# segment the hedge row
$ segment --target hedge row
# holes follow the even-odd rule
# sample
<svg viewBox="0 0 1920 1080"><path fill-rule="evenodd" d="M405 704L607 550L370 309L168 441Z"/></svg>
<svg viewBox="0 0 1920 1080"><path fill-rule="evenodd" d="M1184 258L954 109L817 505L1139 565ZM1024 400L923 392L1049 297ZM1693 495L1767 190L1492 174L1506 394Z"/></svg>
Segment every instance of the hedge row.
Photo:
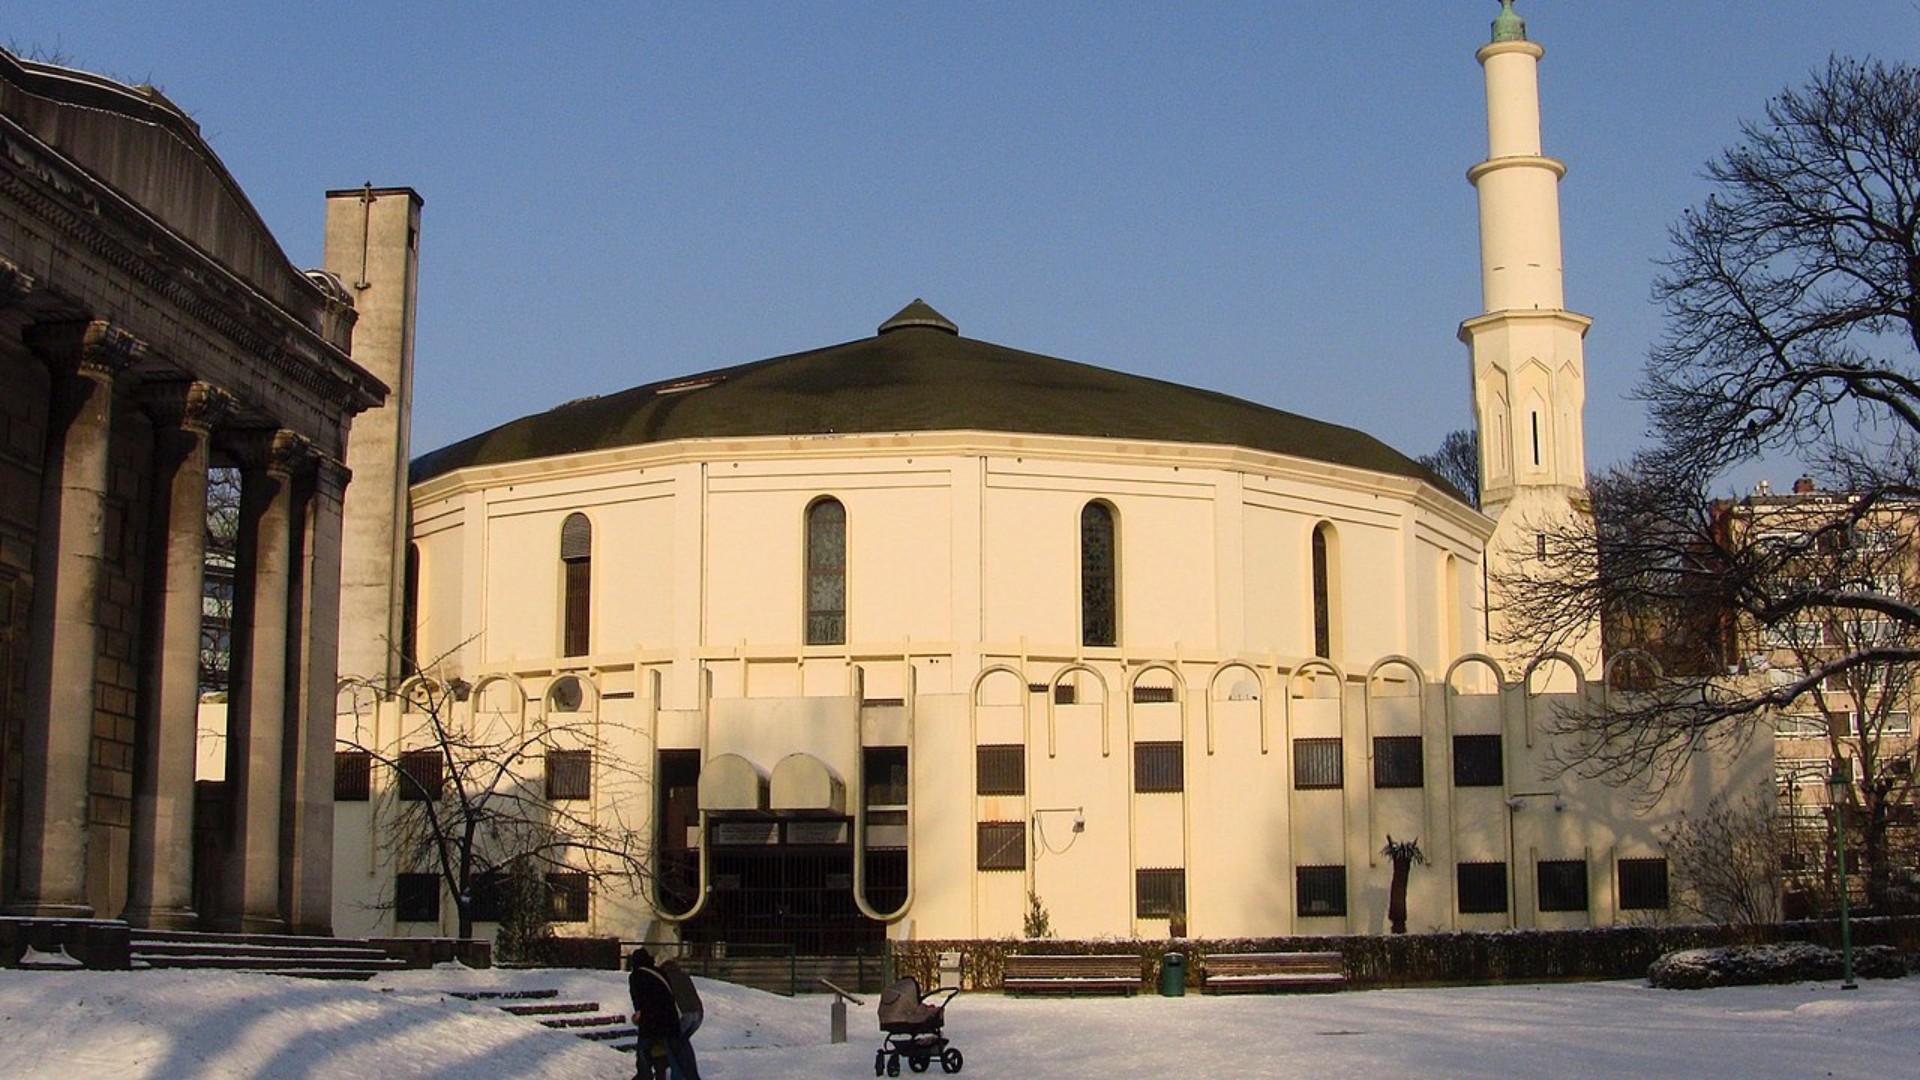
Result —
<svg viewBox="0 0 1920 1080"><path fill-rule="evenodd" d="M968 989L999 989L1005 954L1140 954L1144 986L1157 978L1161 956L1170 950L1185 954L1187 982L1195 985L1207 954L1237 952L1338 951L1344 955L1350 985L1376 987L1595 979L1643 978L1653 961L1668 951L1732 944L1801 941L1838 946L1836 921L1793 921L1754 929L1708 925L1630 926L1561 930L1459 931L1388 936L1333 936L1220 939L1088 940L1024 939L892 941L892 964L899 975L913 975L926 987L938 986L942 954L957 954L962 985ZM1920 948L1920 917L1854 919L1851 930L1856 945L1888 945L1910 952Z"/></svg>

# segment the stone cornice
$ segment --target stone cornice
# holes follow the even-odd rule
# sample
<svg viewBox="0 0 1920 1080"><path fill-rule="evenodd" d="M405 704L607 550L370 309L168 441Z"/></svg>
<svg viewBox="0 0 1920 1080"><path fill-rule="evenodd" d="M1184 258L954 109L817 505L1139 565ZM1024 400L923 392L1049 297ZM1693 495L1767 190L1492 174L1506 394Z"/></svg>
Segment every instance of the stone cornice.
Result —
<svg viewBox="0 0 1920 1080"><path fill-rule="evenodd" d="M10 198L69 241L69 246L100 259L217 339L232 343L236 355L262 367L270 382L297 387L348 414L381 404L389 388L350 360L346 352L135 204L131 203L5 116L0 116L0 195ZM319 289L303 278L303 287Z"/></svg>
<svg viewBox="0 0 1920 1080"><path fill-rule="evenodd" d="M141 403L159 425L208 435L231 414L234 403L231 395L203 381L189 380L151 381L141 387Z"/></svg>
<svg viewBox="0 0 1920 1080"><path fill-rule="evenodd" d="M311 443L297 433L286 429L239 429L223 433L222 445L240 464L243 469L263 471L276 479L289 479L320 456Z"/></svg>

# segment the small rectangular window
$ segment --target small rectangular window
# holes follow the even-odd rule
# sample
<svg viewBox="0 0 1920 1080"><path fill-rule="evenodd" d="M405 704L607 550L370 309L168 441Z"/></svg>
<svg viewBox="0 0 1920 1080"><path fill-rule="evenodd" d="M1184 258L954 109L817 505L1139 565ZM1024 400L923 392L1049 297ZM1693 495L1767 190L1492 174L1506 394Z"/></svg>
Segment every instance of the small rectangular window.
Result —
<svg viewBox="0 0 1920 1080"><path fill-rule="evenodd" d="M578 800L591 798L592 759L590 750L571 751L553 750L546 753L545 766L546 797L550 800Z"/></svg>
<svg viewBox="0 0 1920 1080"><path fill-rule="evenodd" d="M984 871L1018 871L1025 869L1026 847L1026 824L1022 822L991 821L977 823L977 869Z"/></svg>
<svg viewBox="0 0 1920 1080"><path fill-rule="evenodd" d="M1497 735L1456 735L1453 739L1454 762L1454 786L1459 787L1500 787L1503 783L1502 745L1501 736Z"/></svg>
<svg viewBox="0 0 1920 1080"><path fill-rule="evenodd" d="M1025 791L1025 744L996 744L978 746L976 752L977 783L976 787L977 794L982 796L1023 795Z"/></svg>
<svg viewBox="0 0 1920 1080"><path fill-rule="evenodd" d="M1185 913L1184 870L1179 868L1167 869L1136 869L1136 915L1140 918L1166 918L1177 912Z"/></svg>
<svg viewBox="0 0 1920 1080"><path fill-rule="evenodd" d="M368 751L337 751L335 755L335 779L334 798L336 802L368 801L370 797L371 755Z"/></svg>
<svg viewBox="0 0 1920 1080"><path fill-rule="evenodd" d="M1537 889L1539 910L1543 912L1572 912L1589 910L1587 868L1584 860L1542 860L1537 863Z"/></svg>
<svg viewBox="0 0 1920 1080"><path fill-rule="evenodd" d="M903 806L907 804L909 787L908 748L904 746L872 746L863 748L866 806Z"/></svg>
<svg viewBox="0 0 1920 1080"><path fill-rule="evenodd" d="M1156 793L1179 792L1183 790L1183 744L1179 742L1141 742L1135 744L1135 791L1141 793Z"/></svg>
<svg viewBox="0 0 1920 1080"><path fill-rule="evenodd" d="M1505 862L1470 862L1457 865L1458 909L1461 914L1482 914L1505 913L1508 909L1507 870Z"/></svg>
<svg viewBox="0 0 1920 1080"><path fill-rule="evenodd" d="M1296 886L1297 914L1302 917L1341 916L1346 915L1346 888L1345 867L1341 865L1328 866L1304 866L1296 868Z"/></svg>
<svg viewBox="0 0 1920 1080"><path fill-rule="evenodd" d="M1175 701L1175 692L1173 686L1134 685L1132 692L1132 699L1135 704L1150 703L1171 703Z"/></svg>
<svg viewBox="0 0 1920 1080"><path fill-rule="evenodd" d="M1337 738L1303 738L1294 740L1294 777L1296 790L1343 788L1344 780L1342 742Z"/></svg>
<svg viewBox="0 0 1920 1080"><path fill-rule="evenodd" d="M1379 788L1417 788L1423 786L1423 739L1419 736L1392 736L1374 738L1374 787Z"/></svg>
<svg viewBox="0 0 1920 1080"><path fill-rule="evenodd" d="M395 919L400 922L437 922L439 918L441 893L439 875L429 873L403 873L397 875L395 881Z"/></svg>
<svg viewBox="0 0 1920 1080"><path fill-rule="evenodd" d="M1067 705L1076 704L1078 700L1076 684L1068 682L1060 682L1053 686L1054 703L1058 705Z"/></svg>
<svg viewBox="0 0 1920 1080"><path fill-rule="evenodd" d="M583 872L549 872L545 877L550 900L550 921L557 923L587 922L589 915L590 892L589 875Z"/></svg>
<svg viewBox="0 0 1920 1080"><path fill-rule="evenodd" d="M1622 910L1665 910L1669 905L1668 865L1666 858L1627 858L1618 861L1619 900Z"/></svg>
<svg viewBox="0 0 1920 1080"><path fill-rule="evenodd" d="M444 759L437 749L420 750L404 751L400 756L399 796L402 801L434 801L440 799L444 789Z"/></svg>

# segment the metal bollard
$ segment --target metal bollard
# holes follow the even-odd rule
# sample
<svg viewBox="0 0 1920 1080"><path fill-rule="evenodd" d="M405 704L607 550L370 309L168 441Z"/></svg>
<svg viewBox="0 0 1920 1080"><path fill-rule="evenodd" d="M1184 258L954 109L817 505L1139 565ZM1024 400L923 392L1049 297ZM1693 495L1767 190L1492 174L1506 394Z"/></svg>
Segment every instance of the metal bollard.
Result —
<svg viewBox="0 0 1920 1080"><path fill-rule="evenodd" d="M847 1042L847 1010L846 1001L842 997L835 995L830 1006L830 1044L843 1044Z"/></svg>

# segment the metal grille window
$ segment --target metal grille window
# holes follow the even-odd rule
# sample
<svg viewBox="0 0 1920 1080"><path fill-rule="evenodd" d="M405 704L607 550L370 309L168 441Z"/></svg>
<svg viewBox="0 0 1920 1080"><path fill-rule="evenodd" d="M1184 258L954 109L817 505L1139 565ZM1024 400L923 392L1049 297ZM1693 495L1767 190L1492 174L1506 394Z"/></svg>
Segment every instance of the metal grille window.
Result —
<svg viewBox="0 0 1920 1080"><path fill-rule="evenodd" d="M563 565L564 586L562 629L562 656L585 656L590 650L591 597L591 557L592 535L591 523L585 515L574 512L565 519L561 532L560 552Z"/></svg>
<svg viewBox="0 0 1920 1080"><path fill-rule="evenodd" d="M1082 642L1090 646L1112 646L1117 644L1117 562L1115 521L1112 507L1097 501L1086 504L1081 514L1081 556Z"/></svg>
<svg viewBox="0 0 1920 1080"><path fill-rule="evenodd" d="M863 748L866 806L902 806L907 804L909 791L908 747L903 746L876 746Z"/></svg>
<svg viewBox="0 0 1920 1080"><path fill-rule="evenodd" d="M1501 735L1456 735L1453 739L1453 759L1454 783L1455 787L1500 787L1503 783L1503 772Z"/></svg>
<svg viewBox="0 0 1920 1080"><path fill-rule="evenodd" d="M546 797L550 800L570 800L591 798L592 756L589 750L551 750L545 756L545 777Z"/></svg>
<svg viewBox="0 0 1920 1080"><path fill-rule="evenodd" d="M1540 860L1537 865L1538 909L1543 912L1566 912L1585 911L1589 910L1587 871L1585 860Z"/></svg>
<svg viewBox="0 0 1920 1080"><path fill-rule="evenodd" d="M550 902L550 921L560 923L587 921L589 914L590 888L588 875L583 872L550 872L545 876Z"/></svg>
<svg viewBox="0 0 1920 1080"><path fill-rule="evenodd" d="M1171 703L1176 700L1174 687L1169 686L1135 685L1132 691L1132 699L1135 704L1150 703Z"/></svg>
<svg viewBox="0 0 1920 1080"><path fill-rule="evenodd" d="M977 773L976 792L980 796L1021 795L1025 794L1025 744L980 745L976 750Z"/></svg>
<svg viewBox="0 0 1920 1080"><path fill-rule="evenodd" d="M335 755L335 775L334 798L336 802L368 801L370 797L371 753L364 751L338 751Z"/></svg>
<svg viewBox="0 0 1920 1080"><path fill-rule="evenodd" d="M1183 745L1179 742L1141 742L1135 744L1135 792L1144 793L1179 792L1183 790Z"/></svg>
<svg viewBox="0 0 1920 1080"><path fill-rule="evenodd" d="M439 918L441 893L439 875L427 873L404 873L396 875L394 899L396 922L437 922Z"/></svg>
<svg viewBox="0 0 1920 1080"><path fill-rule="evenodd" d="M437 749L403 751L400 757L399 780L399 796L402 801L435 801L444 791L444 760Z"/></svg>
<svg viewBox="0 0 1920 1080"><path fill-rule="evenodd" d="M1296 869L1296 886L1297 914L1302 917L1341 916L1346 915L1346 888L1345 867L1341 865L1325 866L1301 866Z"/></svg>
<svg viewBox="0 0 1920 1080"><path fill-rule="evenodd" d="M838 500L823 497L807 507L805 525L806 555L806 615L805 640L807 645L833 645L846 643L846 599L847 587L846 534L846 510Z"/></svg>
<svg viewBox="0 0 1920 1080"><path fill-rule="evenodd" d="M1669 905L1668 865L1666 858L1627 858L1618 861L1619 904L1622 910L1665 910Z"/></svg>
<svg viewBox="0 0 1920 1080"><path fill-rule="evenodd" d="M1457 865L1458 908L1461 914L1479 914L1504 913L1508 910L1507 871L1505 862L1470 862Z"/></svg>
<svg viewBox="0 0 1920 1080"><path fill-rule="evenodd" d="M1375 737L1374 744L1374 787L1379 788L1417 788L1423 786L1423 739L1419 736Z"/></svg>
<svg viewBox="0 0 1920 1080"><path fill-rule="evenodd" d="M1026 841L1026 824L1022 822L977 822L977 869L984 871L1018 871L1025 869Z"/></svg>
<svg viewBox="0 0 1920 1080"><path fill-rule="evenodd" d="M1336 738L1304 738L1294 740L1294 779L1296 789L1340 789L1344 784L1342 742Z"/></svg>
<svg viewBox="0 0 1920 1080"><path fill-rule="evenodd" d="M1185 913L1184 870L1179 868L1166 869L1136 869L1136 915L1140 918L1166 918L1177 912Z"/></svg>

